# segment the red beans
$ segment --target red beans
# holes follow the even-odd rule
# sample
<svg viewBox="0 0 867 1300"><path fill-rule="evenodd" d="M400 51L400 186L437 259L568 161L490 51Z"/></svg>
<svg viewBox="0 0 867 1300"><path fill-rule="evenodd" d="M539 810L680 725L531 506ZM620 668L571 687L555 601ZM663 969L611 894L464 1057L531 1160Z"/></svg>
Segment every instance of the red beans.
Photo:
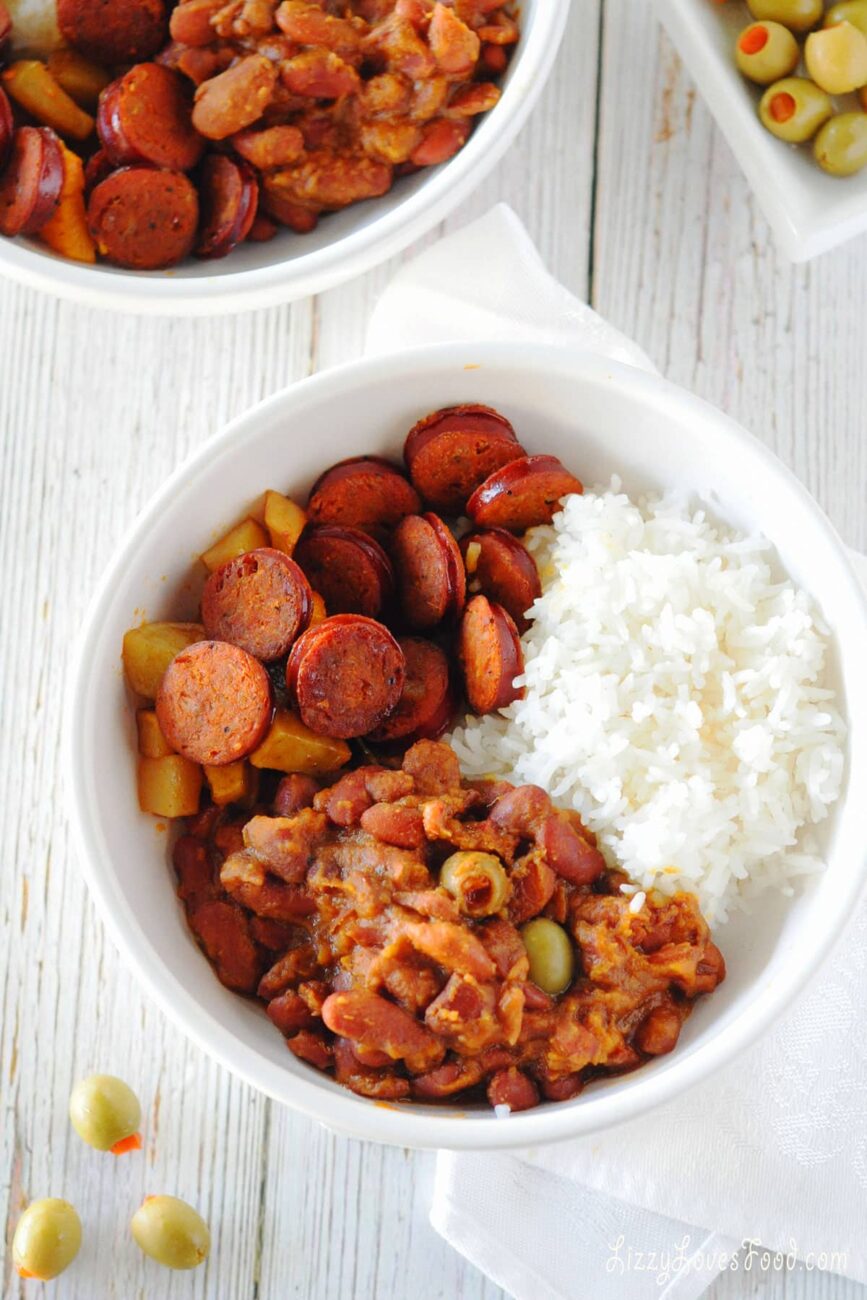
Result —
<svg viewBox="0 0 867 1300"><path fill-rule="evenodd" d="M496 711L522 696L523 690L514 686L514 679L523 672L523 655L516 627L507 612L480 594L468 603L461 623L458 655L463 673L467 698L471 708L479 715Z"/></svg>
<svg viewBox="0 0 867 1300"><path fill-rule="evenodd" d="M252 169L242 161L235 161L224 155L214 154L206 159L199 176L199 191L202 208L202 224L195 252L198 257L214 259L224 257L247 238L255 219L258 205L258 183Z"/></svg>
<svg viewBox="0 0 867 1300"><path fill-rule="evenodd" d="M388 717L370 736L371 743L408 746L421 739L436 740L448 727L455 713L456 703L451 683L451 676L448 656L436 645L421 638L401 638L399 644L405 659L405 684L397 705Z"/></svg>
<svg viewBox="0 0 867 1300"><path fill-rule="evenodd" d="M51 128L24 126L15 132L7 165L0 178L0 234L13 237L22 234L34 234L48 221L60 200L64 174L63 159L59 140Z"/></svg>
<svg viewBox="0 0 867 1300"><path fill-rule="evenodd" d="M551 866L558 875L576 885L590 884L604 872L606 864L601 852L579 833L563 813L555 812L550 815L543 824L539 838Z"/></svg>
<svg viewBox="0 0 867 1300"><path fill-rule="evenodd" d="M411 515L402 520L395 532L391 548L396 570L401 604L405 618L413 629L429 630L447 617L457 617L462 611L466 593L465 570L457 543L438 516L430 513L423 516Z"/></svg>
<svg viewBox="0 0 867 1300"><path fill-rule="evenodd" d="M88 225L100 253L110 261L120 266L140 270L157 270L177 264L191 251L195 239L199 214L198 196L192 184L183 173L128 167L114 172L92 190L88 204Z"/></svg>
<svg viewBox="0 0 867 1300"><path fill-rule="evenodd" d="M261 117L276 87L278 76L278 66L263 55L249 55L222 73L203 82L196 90L192 119L194 127L203 136L212 140L223 140L250 126Z"/></svg>
<svg viewBox="0 0 867 1300"><path fill-rule="evenodd" d="M113 165L146 163L173 171L186 172L195 166L202 154L205 144L191 124L192 102L187 82L179 73L158 63L141 63L105 88L100 97L97 119L97 128L103 148Z"/></svg>
<svg viewBox="0 0 867 1300"><path fill-rule="evenodd" d="M539 1093L537 1087L526 1074L514 1067L510 1067L496 1072L489 1081L487 1089L488 1100L492 1106L508 1106L513 1113L532 1108L539 1104Z"/></svg>
<svg viewBox="0 0 867 1300"><path fill-rule="evenodd" d="M229 561L210 575L204 587L201 606L203 624L210 639L232 642L266 663L286 655L294 641L309 623L312 606L312 593L308 582L298 565L284 553L270 548L259 548Z"/></svg>
<svg viewBox="0 0 867 1300"><path fill-rule="evenodd" d="M196 642L172 660L163 677L156 700L156 711L161 731L172 748L194 762L212 765L222 765L246 756L259 744L269 724L271 715L271 691L268 675L260 663L240 647L217 641Z"/></svg>
<svg viewBox="0 0 867 1300"><path fill-rule="evenodd" d="M491 408L471 404L447 408L433 413L417 423L407 436L404 453L411 480L424 501L433 509L448 515L463 514L468 499L481 482L495 470L513 460L522 453L513 428L506 418Z"/></svg>
<svg viewBox="0 0 867 1300"><path fill-rule="evenodd" d="M394 575L391 562L383 550L373 538L356 528L339 525L321 524L306 527L293 555L313 586L322 596L330 613L357 613L374 619L390 604L394 589Z"/></svg>
<svg viewBox="0 0 867 1300"><path fill-rule="evenodd" d="M14 130L14 121L10 102L4 91L0 86L0 172L4 166L11 149ZM2 53L2 32L0 32L0 53ZM0 24L2 24L2 14L0 14Z"/></svg>
<svg viewBox="0 0 867 1300"><path fill-rule="evenodd" d="M376 729L397 705L404 685L405 661L399 644L385 627L371 619L353 615L343 615L327 619L309 630L294 644L287 666L287 686L295 698L303 723L318 734L344 739L365 735Z"/></svg>
<svg viewBox="0 0 867 1300"><path fill-rule="evenodd" d="M58 25L65 39L81 53L99 63L110 65L135 63L152 57L164 45L167 34L167 15L164 0L112 0L108 3L95 3L91 0L56 0Z"/></svg>
<svg viewBox="0 0 867 1300"><path fill-rule="evenodd" d="M8 43L11 35L12 25L12 21L8 9L2 0L0 0L0 62L5 57Z"/></svg>
<svg viewBox="0 0 867 1300"><path fill-rule="evenodd" d="M417 514L421 508L421 502L415 490L405 477L385 459L373 456L349 458L333 466L317 479L311 490L308 503L308 514L313 522L355 527L379 537L407 515Z"/></svg>
<svg viewBox="0 0 867 1300"><path fill-rule="evenodd" d="M460 549L468 569L469 587L472 592L480 592L506 609L521 634L527 630L529 622L525 616L533 603L541 594L541 585L535 561L523 545L509 533L501 529L470 533L461 540Z"/></svg>
<svg viewBox="0 0 867 1300"><path fill-rule="evenodd" d="M467 502L467 514L477 526L502 528L514 532L523 532L534 526L550 523L562 499L569 494L583 492L583 484L552 455L523 456L494 471L480 484Z"/></svg>

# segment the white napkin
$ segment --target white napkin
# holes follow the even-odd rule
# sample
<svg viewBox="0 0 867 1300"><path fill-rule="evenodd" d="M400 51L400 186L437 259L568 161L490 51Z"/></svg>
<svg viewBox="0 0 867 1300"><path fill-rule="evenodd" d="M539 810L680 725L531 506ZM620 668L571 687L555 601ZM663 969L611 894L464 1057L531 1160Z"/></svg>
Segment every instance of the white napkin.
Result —
<svg viewBox="0 0 867 1300"><path fill-rule="evenodd" d="M740 1253L737 1269L757 1275L802 1264L867 1281L867 1039L863 1005L867 982L867 897L832 956L788 1015L732 1067L651 1114L599 1135L512 1155L440 1153L430 1221L453 1246L519 1300L642 1300L646 1296L693 1300L731 1263L742 1242L756 1243ZM503 205L423 253L397 275L375 308L369 329L368 352L382 352L427 342L461 339L552 339L653 370L645 354L549 275L521 222L508 207ZM867 587L867 558L854 556L859 568Z"/></svg>

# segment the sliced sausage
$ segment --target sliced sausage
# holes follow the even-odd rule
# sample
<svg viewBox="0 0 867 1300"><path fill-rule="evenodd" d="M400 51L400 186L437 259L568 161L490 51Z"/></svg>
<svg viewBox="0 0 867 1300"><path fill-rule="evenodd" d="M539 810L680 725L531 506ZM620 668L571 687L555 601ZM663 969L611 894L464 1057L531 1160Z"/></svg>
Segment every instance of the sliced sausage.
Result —
<svg viewBox="0 0 867 1300"><path fill-rule="evenodd" d="M199 213L198 196L191 182L182 173L130 167L117 170L93 189L88 202L88 225L100 253L114 264L136 270L153 270L175 265L191 251L195 239Z"/></svg>
<svg viewBox="0 0 867 1300"><path fill-rule="evenodd" d="M286 655L297 637L308 625L312 608L312 593L306 578L296 563L283 552L270 548L259 548L228 561L210 575L204 587L201 605L203 626L210 639L230 642L239 646L258 659L269 662Z"/></svg>
<svg viewBox="0 0 867 1300"><path fill-rule="evenodd" d="M137 63L152 57L165 43L168 33L167 10L163 0L90 0L56 0L58 26L64 38L85 56L105 65Z"/></svg>
<svg viewBox="0 0 867 1300"><path fill-rule="evenodd" d="M324 599L326 608L333 613L358 613L370 618L376 618L391 602L394 591L394 572L388 556L373 538L358 529L339 525L321 524L309 526L305 529L294 551L294 558L305 573L311 585Z"/></svg>
<svg viewBox="0 0 867 1300"><path fill-rule="evenodd" d="M566 469L556 457L544 455L520 457L494 471L480 484L467 503L467 514L477 526L488 528L496 527L519 533L537 525L550 524L564 496L583 492L583 484Z"/></svg>
<svg viewBox="0 0 867 1300"><path fill-rule="evenodd" d="M354 527L378 537L399 523L405 516L420 513L421 502L415 490L403 474L384 458L373 456L361 456L348 459L333 466L317 479L311 490L307 510L313 522L336 524Z"/></svg>
<svg viewBox="0 0 867 1300"><path fill-rule="evenodd" d="M405 684L399 700L393 712L369 737L373 743L410 745L421 739L437 739L448 728L456 709L456 702L451 683L449 659L443 650L432 642L420 638L410 637L398 641L405 658Z"/></svg>
<svg viewBox="0 0 867 1300"><path fill-rule="evenodd" d="M60 200L64 176L63 154L58 137L51 128L24 126L15 131L8 163L0 178L0 234L12 237L22 234L35 234L52 216Z"/></svg>
<svg viewBox="0 0 867 1300"><path fill-rule="evenodd" d="M513 619L521 634L530 626L525 614L541 594L541 585L535 561L525 547L511 534L502 529L493 529L489 531L471 533L462 538L460 548L466 567L470 592L479 592L504 607Z"/></svg>
<svg viewBox="0 0 867 1300"><path fill-rule="evenodd" d="M139 63L107 87L100 96L97 118L97 129L103 147L110 161L116 165L147 163L170 170L184 172L194 167L202 155L205 144L192 125L192 100L187 82L177 71L158 63Z"/></svg>
<svg viewBox="0 0 867 1300"><path fill-rule="evenodd" d="M277 65L263 55L249 55L217 76L205 81L197 88L192 118L195 128L208 139L221 140L236 134L251 125L261 117L271 98L277 82L278 72Z"/></svg>
<svg viewBox="0 0 867 1300"><path fill-rule="evenodd" d="M304 141L303 136L297 127L289 125L277 125L261 130L244 130L231 138L232 149L258 170L268 170L294 162L304 152Z"/></svg>
<svg viewBox="0 0 867 1300"><path fill-rule="evenodd" d="M5 92L0 86L0 170L1 172L11 149L14 132L14 120L11 105ZM0 32L0 52L2 52L2 32ZM0 24L2 24L2 13L0 13Z"/></svg>
<svg viewBox="0 0 867 1300"><path fill-rule="evenodd" d="M423 516L411 515L403 519L395 531L391 548L394 561L402 610L411 628L423 630L434 627L447 617L458 617L462 611L466 593L464 564L458 547L451 533L440 518L431 512Z"/></svg>
<svg viewBox="0 0 867 1300"><path fill-rule="evenodd" d="M220 765L242 758L256 748L268 727L271 715L271 692L269 678L261 664L243 649L228 643L210 640L195 643L172 660L163 677L156 700L156 711L161 730L172 748L196 763Z"/></svg>
<svg viewBox="0 0 867 1300"><path fill-rule="evenodd" d="M314 798L320 788L319 784L313 777L299 773L293 773L281 778L273 802L273 809L276 816L285 817L294 816L303 809L313 806Z"/></svg>
<svg viewBox="0 0 867 1300"><path fill-rule="evenodd" d="M490 474L522 453L513 428L507 419L491 408L475 404L448 408L432 413L416 424L407 436L404 452L405 459L412 482L423 499L430 507L445 514L463 514L469 496Z"/></svg>
<svg viewBox="0 0 867 1300"><path fill-rule="evenodd" d="M195 249L196 256L208 259L223 258L247 238L254 222L258 206L258 183L252 168L242 161L236 161L224 155L214 154L206 159L199 176L199 193L202 210L200 234Z"/></svg>
<svg viewBox="0 0 867 1300"><path fill-rule="evenodd" d="M0 61L4 58L7 51L7 47L10 40L12 28L12 19L7 7L3 0L0 0Z"/></svg>
<svg viewBox="0 0 867 1300"><path fill-rule="evenodd" d="M318 734L345 739L365 735L378 727L397 705L404 685L405 663L399 644L385 627L371 619L353 615L342 615L330 618L308 630L294 645L287 664L287 684L295 699L304 724Z"/></svg>
<svg viewBox="0 0 867 1300"><path fill-rule="evenodd" d="M84 168L84 175L85 199L96 186L108 177L115 169L105 150L100 148L89 158Z"/></svg>
<svg viewBox="0 0 867 1300"><path fill-rule="evenodd" d="M515 624L504 608L479 594L468 603L461 623L458 654L463 674L467 699L474 713L483 715L504 707L523 695L523 689L514 687L514 679L524 671L523 654Z"/></svg>

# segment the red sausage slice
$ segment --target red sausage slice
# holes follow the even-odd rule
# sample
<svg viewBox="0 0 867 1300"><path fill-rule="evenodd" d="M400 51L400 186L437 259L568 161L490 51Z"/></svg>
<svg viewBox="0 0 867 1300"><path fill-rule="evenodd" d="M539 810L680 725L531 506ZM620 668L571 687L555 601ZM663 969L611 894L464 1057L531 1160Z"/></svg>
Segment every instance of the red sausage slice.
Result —
<svg viewBox="0 0 867 1300"><path fill-rule="evenodd" d="M65 39L86 57L107 65L137 63L154 55L166 41L168 29L165 0L112 0L94 3L94 0L56 0L58 26Z"/></svg>
<svg viewBox="0 0 867 1300"><path fill-rule="evenodd" d="M318 523L328 523L354 527L378 536L399 523L405 516L420 513L421 502L415 490L403 475L385 459L373 455L347 459L333 466L317 479L311 490L307 508L311 519Z"/></svg>
<svg viewBox="0 0 867 1300"><path fill-rule="evenodd" d="M500 528L468 534L461 540L460 547L468 571L469 589L473 592L480 592L505 608L521 633L527 630L529 622L524 615L541 594L541 585L535 561L523 545L511 534Z"/></svg>
<svg viewBox="0 0 867 1300"><path fill-rule="evenodd" d="M524 689L513 686L514 679L522 673L524 668L522 649L515 624L502 606L491 602L480 594L468 603L461 624L458 655L463 673L467 698L473 712L482 715L495 711L522 697Z"/></svg>
<svg viewBox="0 0 867 1300"><path fill-rule="evenodd" d="M198 223L198 197L193 185L182 173L130 167L117 170L93 189L88 204L88 225L101 254L115 264L137 270L154 270L171 266L182 260L192 249Z"/></svg>
<svg viewBox="0 0 867 1300"><path fill-rule="evenodd" d="M436 740L446 731L456 711L456 700L451 686L449 660L443 650L433 643L421 638L410 637L400 639L399 644L405 659L405 684L397 705L382 725L370 734L371 742L389 745L396 744L407 747L421 739Z"/></svg>
<svg viewBox="0 0 867 1300"><path fill-rule="evenodd" d="M356 613L374 619L391 602L394 590L394 573L389 558L375 540L359 529L327 524L307 526L295 550L294 557L306 575L313 589L322 595L327 609L334 613Z"/></svg>
<svg viewBox="0 0 867 1300"><path fill-rule="evenodd" d="M210 640L195 643L174 658L165 672L157 695L156 710L160 728L172 748L194 762L221 766L246 756L259 744L269 724L271 716L271 693L268 675L260 663L240 647L224 642Z"/></svg>
<svg viewBox="0 0 867 1300"><path fill-rule="evenodd" d="M11 17L5 4L0 0L0 60L4 59L7 44L11 35L12 25Z"/></svg>
<svg viewBox="0 0 867 1300"><path fill-rule="evenodd" d="M192 100L186 80L174 70L157 63L141 63L107 87L100 96L97 118L97 128L102 145L111 162L117 165L145 162L174 171L185 172L194 167L202 155L204 142L192 126Z"/></svg>
<svg viewBox="0 0 867 1300"><path fill-rule="evenodd" d="M413 483L427 505L441 513L456 515L463 513L468 499L481 482L496 469L512 460L522 452L513 428L507 419L491 408L475 404L447 408L429 415L417 423L407 436L404 452L405 460Z"/></svg>
<svg viewBox="0 0 867 1300"><path fill-rule="evenodd" d="M411 515L402 520L394 534L392 547L402 610L411 628L422 630L433 628L448 615L459 615L463 606L465 594L464 566L457 544L449 531L437 516L430 513L423 516Z"/></svg>
<svg viewBox="0 0 867 1300"><path fill-rule="evenodd" d="M476 525L488 528L497 527L520 533L534 526L550 523L563 497L573 493L583 493L583 484L566 469L556 457L544 455L521 457L493 472L476 490L467 503L467 513Z"/></svg>
<svg viewBox="0 0 867 1300"><path fill-rule="evenodd" d="M398 643L386 628L373 620L353 615L328 619L308 630L293 646L287 666L287 685L295 698L303 723L318 734L345 739L365 735L378 727L397 705L403 689L405 674L404 656Z"/></svg>
<svg viewBox="0 0 867 1300"><path fill-rule="evenodd" d="M104 149L100 148L89 158L84 168L85 196L87 197L95 187L108 177L115 169L114 165L110 160Z"/></svg>
<svg viewBox="0 0 867 1300"><path fill-rule="evenodd" d="M254 172L246 163L215 154L208 157L203 165L199 181L199 191L202 208L202 226L195 252L201 258L219 258L225 256L247 237L255 219L258 206L258 184Z"/></svg>
<svg viewBox="0 0 867 1300"><path fill-rule="evenodd" d="M269 548L259 548L227 562L210 575L204 587L201 605L202 621L209 638L234 643L258 659L268 662L281 658L308 624L312 608L312 594L306 578L296 563L282 552Z"/></svg>
<svg viewBox="0 0 867 1300"><path fill-rule="evenodd" d="M63 159L59 140L51 128L24 126L15 132L8 164L0 179L0 234L12 237L22 234L35 234L51 217L60 199L64 175Z"/></svg>
<svg viewBox="0 0 867 1300"><path fill-rule="evenodd" d="M10 103L4 91L0 87L0 172L5 164L11 148L14 131L14 120ZM0 13L0 55L2 55L2 13Z"/></svg>

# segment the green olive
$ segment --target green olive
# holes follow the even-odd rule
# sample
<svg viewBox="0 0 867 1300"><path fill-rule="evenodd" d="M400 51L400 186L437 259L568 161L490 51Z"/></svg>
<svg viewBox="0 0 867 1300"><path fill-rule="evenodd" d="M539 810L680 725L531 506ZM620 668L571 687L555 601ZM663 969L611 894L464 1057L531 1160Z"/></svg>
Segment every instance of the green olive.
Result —
<svg viewBox="0 0 867 1300"><path fill-rule="evenodd" d="M530 921L521 928L521 936L528 954L530 969L530 979L544 992L554 995L561 993L568 987L573 978L575 963L574 949L567 932L558 924L544 917L539 917Z"/></svg>
<svg viewBox="0 0 867 1300"><path fill-rule="evenodd" d="M867 163L867 113L851 112L834 116L823 126L814 143L814 152L816 160L825 171L835 176L844 177L858 173Z"/></svg>
<svg viewBox="0 0 867 1300"><path fill-rule="evenodd" d="M823 16L824 0L747 0L747 6L753 18L761 21L768 20L780 23L794 32L803 33L816 26Z"/></svg>
<svg viewBox="0 0 867 1300"><path fill-rule="evenodd" d="M843 2L835 4L825 13L824 27L830 27L842 22L849 22L867 35L867 0L843 0Z"/></svg>
<svg viewBox="0 0 867 1300"><path fill-rule="evenodd" d="M783 140L794 143L801 143L812 138L819 129L833 114L833 106L829 96L812 82L804 78L793 77L783 79L767 88L761 99L758 112L763 125L774 135Z"/></svg>
<svg viewBox="0 0 867 1300"><path fill-rule="evenodd" d="M816 84L831 95L847 94L867 83L867 35L850 22L842 22L834 26L810 34L807 39L804 52L807 71Z"/></svg>
<svg viewBox="0 0 867 1300"><path fill-rule="evenodd" d="M147 1196L131 1221L131 1231L136 1242L144 1253L167 1268L182 1270L195 1268L207 1258L210 1248L210 1235L207 1225L195 1209L182 1200L168 1195Z"/></svg>
<svg viewBox="0 0 867 1300"><path fill-rule="evenodd" d="M461 911L472 918L479 918L493 915L502 910L508 899L510 891L509 882L502 864L494 854L476 851L461 851L453 854L443 863L440 871L439 882L457 901Z"/></svg>
<svg viewBox="0 0 867 1300"><path fill-rule="evenodd" d="M44 1198L31 1203L20 1218L13 1239L13 1258L15 1266L21 1276L44 1280L54 1279L71 1264L80 1249L82 1237L81 1223L75 1208L66 1200L55 1198Z"/></svg>
<svg viewBox="0 0 867 1300"><path fill-rule="evenodd" d="M800 57L800 51L797 41L790 31L779 23L771 22L756 22L744 29L738 37L735 50L736 64L741 73L756 83L765 85L789 74L795 69Z"/></svg>
<svg viewBox="0 0 867 1300"><path fill-rule="evenodd" d="M84 1142L100 1151L109 1151L121 1144L123 1150L138 1144L128 1141L135 1138L141 1122L141 1108L138 1098L125 1082L115 1076L98 1074L87 1077L76 1084L70 1097L69 1114L72 1125Z"/></svg>

